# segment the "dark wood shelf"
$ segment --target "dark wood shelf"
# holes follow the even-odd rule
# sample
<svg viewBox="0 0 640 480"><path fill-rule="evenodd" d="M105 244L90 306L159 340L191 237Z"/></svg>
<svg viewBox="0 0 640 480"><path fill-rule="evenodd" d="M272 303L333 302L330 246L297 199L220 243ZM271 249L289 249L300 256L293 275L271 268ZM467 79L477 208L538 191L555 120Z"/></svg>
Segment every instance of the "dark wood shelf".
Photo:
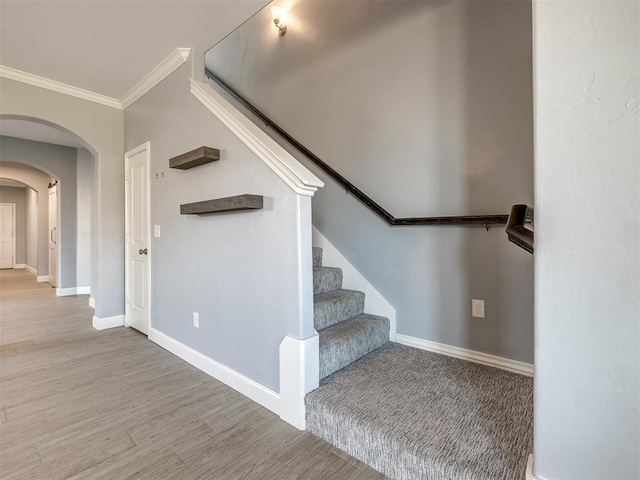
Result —
<svg viewBox="0 0 640 480"><path fill-rule="evenodd" d="M195 214L199 215L204 214L210 214L235 211L263 209L263 196L259 195L244 194L235 196L209 200L180 205L180 212L182 215Z"/></svg>
<svg viewBox="0 0 640 480"><path fill-rule="evenodd" d="M184 170L216 161L220 159L220 151L214 148L203 146L194 150L178 156L169 159L169 164L170 168L174 168Z"/></svg>

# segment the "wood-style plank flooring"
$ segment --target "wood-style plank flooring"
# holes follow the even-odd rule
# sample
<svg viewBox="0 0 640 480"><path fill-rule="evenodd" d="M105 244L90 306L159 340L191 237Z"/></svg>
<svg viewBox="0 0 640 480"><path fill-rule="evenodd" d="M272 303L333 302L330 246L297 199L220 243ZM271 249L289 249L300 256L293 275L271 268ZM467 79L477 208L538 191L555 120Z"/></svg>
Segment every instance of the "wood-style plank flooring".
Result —
<svg viewBox="0 0 640 480"><path fill-rule="evenodd" d="M91 327L92 310L88 305L88 296L57 297L49 284L36 283L35 276L24 270L0 270L0 475L1 479L180 479L271 479L275 480L318 479L381 480L385 477L307 432L301 432L282 421L274 414L157 346L132 329L120 328L98 332Z"/></svg>

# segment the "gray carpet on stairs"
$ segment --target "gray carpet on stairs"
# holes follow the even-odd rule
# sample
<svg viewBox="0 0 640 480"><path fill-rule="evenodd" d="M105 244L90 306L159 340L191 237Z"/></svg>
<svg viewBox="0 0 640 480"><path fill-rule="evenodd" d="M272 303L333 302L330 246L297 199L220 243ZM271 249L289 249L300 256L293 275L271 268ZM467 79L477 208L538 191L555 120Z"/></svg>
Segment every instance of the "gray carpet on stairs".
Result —
<svg viewBox="0 0 640 480"><path fill-rule="evenodd" d="M531 378L388 342L382 347L323 380L319 388L307 395L307 429L393 479L400 480L520 480L524 478L527 458L533 447L533 382Z"/></svg>

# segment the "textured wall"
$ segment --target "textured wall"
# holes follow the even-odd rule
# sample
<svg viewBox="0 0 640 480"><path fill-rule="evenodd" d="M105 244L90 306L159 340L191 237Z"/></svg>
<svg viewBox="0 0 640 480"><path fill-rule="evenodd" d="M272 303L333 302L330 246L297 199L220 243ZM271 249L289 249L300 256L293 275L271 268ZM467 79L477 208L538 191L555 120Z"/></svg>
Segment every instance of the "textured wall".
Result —
<svg viewBox="0 0 640 480"><path fill-rule="evenodd" d="M51 178L40 170L23 165L5 162L0 162L0 177L16 180L34 189L37 194L35 199L31 198L37 202L35 206L35 223L37 227L35 231L37 235L35 239L35 245L31 244L29 249L31 261L35 261L35 264L28 263L37 270L39 276L48 276L49 267L48 260L49 256L48 243L48 233L49 229L48 218L48 184ZM32 241L34 239L30 235L34 233L31 227L29 237ZM34 218L31 218L29 224L33 227ZM34 205L30 205L29 211L33 212Z"/></svg>
<svg viewBox="0 0 640 480"><path fill-rule="evenodd" d="M92 154L85 149L78 149L77 156L77 222L76 283L77 287L88 287L91 283L91 225L93 186L94 186L94 158Z"/></svg>
<svg viewBox="0 0 640 480"><path fill-rule="evenodd" d="M151 239L152 301L152 327L275 391L279 391L279 344L286 335L301 336L298 311L296 235L297 195L189 92L190 64L181 67L125 111L125 147L129 150L147 141L151 143L151 223L161 227L162 237ZM258 211L199 216L179 215L180 204L235 195L244 193L264 195L264 208ZM185 171L168 168L170 158L203 145L222 149L219 161ZM192 327L192 314L199 312L199 330Z"/></svg>
<svg viewBox="0 0 640 480"><path fill-rule="evenodd" d="M38 192L32 188L26 188L26 260L26 264L37 271L38 267Z"/></svg>
<svg viewBox="0 0 640 480"><path fill-rule="evenodd" d="M270 117L396 216L413 216L507 213L512 203L533 203L531 36L531 5L529 1L372 2L293 2L287 35L278 37L266 8L207 53L206 63ZM309 166L327 185L313 198L314 224L368 278L397 309L399 333L529 362L533 362L533 257L507 242L503 229L424 227L390 228L326 176ZM470 314L472 297L486 300L486 319L473 319Z"/></svg>
<svg viewBox="0 0 640 480"><path fill-rule="evenodd" d="M640 69L640 3L632 1L583 2L567 1L536 1L534 7L535 42L536 176L536 282L535 473L548 480L603 479L640 479L640 163L639 73Z"/></svg>
<svg viewBox="0 0 640 480"><path fill-rule="evenodd" d="M14 187L0 186L0 203L11 203L15 204L15 241L14 264L26 264L26 250L27 238L26 231L27 225L26 194L25 187Z"/></svg>
<svg viewBox="0 0 640 480"><path fill-rule="evenodd" d="M78 136L89 150L96 155L96 174L99 196L95 207L97 220L96 224L97 234L92 236L92 271L96 271L98 285L92 284L92 295L96 300L96 315L102 318L124 313L124 221L122 212L124 212L123 111L44 89L2 78L0 82L0 115L9 118L33 119L59 127Z"/></svg>
<svg viewBox="0 0 640 480"><path fill-rule="evenodd" d="M60 288L76 287L77 239L77 195L76 166L77 149L68 147L8 137L0 137L0 158L5 161L14 162L36 168L43 171L59 180L58 196L59 200L58 219L59 224L58 239L58 282L56 286ZM40 243L45 239L48 246L48 234L49 230L48 223L43 232L40 232ZM42 243L39 249L43 257ZM45 190L46 197L48 203L48 194ZM48 218L48 211L43 215ZM48 258L48 251L44 258Z"/></svg>

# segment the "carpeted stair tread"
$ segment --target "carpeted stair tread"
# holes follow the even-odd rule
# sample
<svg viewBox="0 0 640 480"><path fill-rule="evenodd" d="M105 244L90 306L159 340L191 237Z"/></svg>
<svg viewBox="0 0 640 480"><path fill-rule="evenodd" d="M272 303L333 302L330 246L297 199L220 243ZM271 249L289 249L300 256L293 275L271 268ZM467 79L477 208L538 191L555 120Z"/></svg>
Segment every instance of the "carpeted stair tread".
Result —
<svg viewBox="0 0 640 480"><path fill-rule="evenodd" d="M338 268L328 267L313 267L313 281L314 295L316 295L340 289L342 286L342 281L343 277L342 270Z"/></svg>
<svg viewBox="0 0 640 480"><path fill-rule="evenodd" d="M524 478L527 458L533 447L533 383L532 378L393 343L388 343L375 351L321 381L320 387L307 395L307 429L337 447L395 480L425 479L434 480L515 480Z"/></svg>
<svg viewBox="0 0 640 480"><path fill-rule="evenodd" d="M362 314L319 331L320 369L320 379L324 378L385 344L389 339L390 322L388 318L367 314Z"/></svg>
<svg viewBox="0 0 640 480"><path fill-rule="evenodd" d="M358 291L340 289L316 295L314 298L314 324L317 331L328 327L360 314L364 313L365 293Z"/></svg>
<svg viewBox="0 0 640 480"><path fill-rule="evenodd" d="M318 267L322 266L322 262L323 252L322 248L318 247L312 247L313 268L314 267Z"/></svg>

